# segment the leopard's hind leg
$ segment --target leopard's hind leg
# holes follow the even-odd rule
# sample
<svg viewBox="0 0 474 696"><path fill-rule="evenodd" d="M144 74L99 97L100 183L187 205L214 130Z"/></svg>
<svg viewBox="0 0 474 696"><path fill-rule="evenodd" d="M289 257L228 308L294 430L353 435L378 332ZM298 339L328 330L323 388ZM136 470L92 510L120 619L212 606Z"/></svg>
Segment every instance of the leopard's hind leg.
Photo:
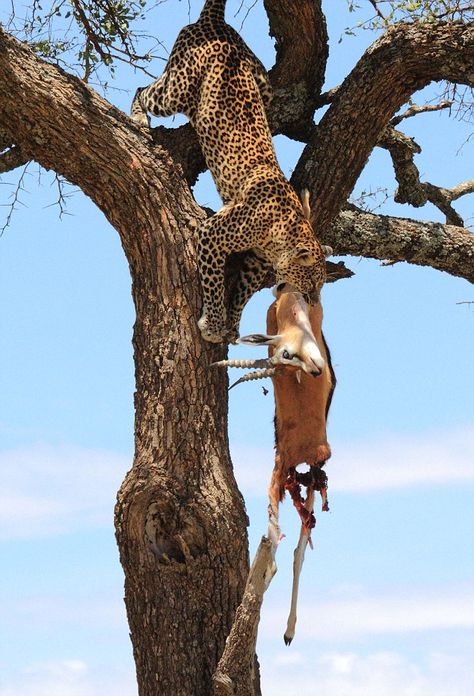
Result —
<svg viewBox="0 0 474 696"><path fill-rule="evenodd" d="M242 261L238 279L234 288L230 300L230 305L228 319L228 341L234 343L239 335L239 325L243 309L254 293L261 289L263 283L267 275L271 270L271 265L264 259L259 256L255 251L251 250L245 256Z"/></svg>
<svg viewBox="0 0 474 696"><path fill-rule="evenodd" d="M198 234L198 243L197 247L198 265L203 295L203 312L198 324L204 339L214 343L224 341L228 331L227 314L224 303L225 294L224 289L224 275L226 259L233 252L247 251L249 234L246 234L248 222L244 203L225 205L221 210L204 222Z"/></svg>
<svg viewBox="0 0 474 696"><path fill-rule="evenodd" d="M192 45L192 26L184 28L180 33L171 52L167 65L162 75L149 86L137 89L131 108L131 116L134 121L145 126L149 124L148 112L156 116L166 117L179 113L183 113L188 115L193 106L196 88L199 81L199 73L190 53Z"/></svg>

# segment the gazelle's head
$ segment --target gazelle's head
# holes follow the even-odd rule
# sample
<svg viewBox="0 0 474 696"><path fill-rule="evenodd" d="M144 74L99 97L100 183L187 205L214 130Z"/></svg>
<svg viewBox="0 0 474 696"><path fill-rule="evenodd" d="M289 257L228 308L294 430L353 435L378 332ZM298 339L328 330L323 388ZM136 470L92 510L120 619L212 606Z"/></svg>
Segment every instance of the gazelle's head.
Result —
<svg viewBox="0 0 474 696"><path fill-rule="evenodd" d="M277 286L276 291L276 320L278 333L274 335L255 334L239 338L238 343L249 345L264 345L271 346L273 350L269 361L273 367L286 366L291 366L316 377L322 373L325 363L311 326L309 311L318 312L322 319L322 308L309 307L301 293L293 291L287 286Z"/></svg>
<svg viewBox="0 0 474 696"><path fill-rule="evenodd" d="M310 307L305 301L302 294L285 285L280 285L274 291L277 298L268 311L267 323L276 327L277 334L254 334L239 338L237 342L245 345L269 346L271 355L265 359L238 359L222 360L212 365L220 367L229 367L252 368L257 371L247 373L231 386L235 386L243 382L275 376L282 369L291 368L295 369L297 381L300 382L301 371L318 378L323 373L325 363L318 340L323 344L321 329L322 317L322 308L320 303Z"/></svg>

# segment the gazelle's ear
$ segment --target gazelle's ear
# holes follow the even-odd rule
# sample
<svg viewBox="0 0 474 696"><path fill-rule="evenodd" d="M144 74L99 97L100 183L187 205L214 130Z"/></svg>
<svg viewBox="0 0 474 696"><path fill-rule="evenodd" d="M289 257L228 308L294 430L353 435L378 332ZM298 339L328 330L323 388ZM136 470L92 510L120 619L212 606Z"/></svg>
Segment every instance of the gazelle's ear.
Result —
<svg viewBox="0 0 474 696"><path fill-rule="evenodd" d="M278 283L278 284L272 287L272 295L276 298L278 298L279 294L284 288L286 284L287 283L281 282L283 283Z"/></svg>
<svg viewBox="0 0 474 696"><path fill-rule="evenodd" d="M322 245L322 250L325 257L326 258L333 255L333 251L332 247L326 245Z"/></svg>
<svg viewBox="0 0 474 696"><path fill-rule="evenodd" d="M236 340L238 344L263 346L270 345L274 345L279 343L281 339L281 335L273 335L254 334L241 337Z"/></svg>
<svg viewBox="0 0 474 696"><path fill-rule="evenodd" d="M309 193L308 189L303 189L301 192L301 200L304 214L305 218L309 221L310 220L311 212L309 201Z"/></svg>

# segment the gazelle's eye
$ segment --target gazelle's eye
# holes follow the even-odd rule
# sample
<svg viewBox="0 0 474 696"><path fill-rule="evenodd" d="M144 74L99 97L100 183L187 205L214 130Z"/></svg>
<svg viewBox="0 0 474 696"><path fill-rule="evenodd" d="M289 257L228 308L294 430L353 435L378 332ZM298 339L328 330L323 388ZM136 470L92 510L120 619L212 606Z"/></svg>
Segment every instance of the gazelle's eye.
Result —
<svg viewBox="0 0 474 696"><path fill-rule="evenodd" d="M289 352L286 350L284 350L282 355L283 359L285 359L290 360L291 358Z"/></svg>

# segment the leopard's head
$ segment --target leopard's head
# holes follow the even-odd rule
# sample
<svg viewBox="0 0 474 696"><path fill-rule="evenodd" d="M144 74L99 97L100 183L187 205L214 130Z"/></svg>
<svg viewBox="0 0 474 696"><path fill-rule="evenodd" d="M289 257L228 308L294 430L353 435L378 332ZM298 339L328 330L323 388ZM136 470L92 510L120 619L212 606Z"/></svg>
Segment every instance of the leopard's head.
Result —
<svg viewBox="0 0 474 696"><path fill-rule="evenodd" d="M306 189L302 193L302 202L303 216L293 224L289 236L294 242L293 246L281 254L274 264L277 286L281 283L288 283L305 296L306 301L315 305L319 300L320 291L326 279L326 257L333 253L330 247L322 246L315 236L310 221L309 193Z"/></svg>

